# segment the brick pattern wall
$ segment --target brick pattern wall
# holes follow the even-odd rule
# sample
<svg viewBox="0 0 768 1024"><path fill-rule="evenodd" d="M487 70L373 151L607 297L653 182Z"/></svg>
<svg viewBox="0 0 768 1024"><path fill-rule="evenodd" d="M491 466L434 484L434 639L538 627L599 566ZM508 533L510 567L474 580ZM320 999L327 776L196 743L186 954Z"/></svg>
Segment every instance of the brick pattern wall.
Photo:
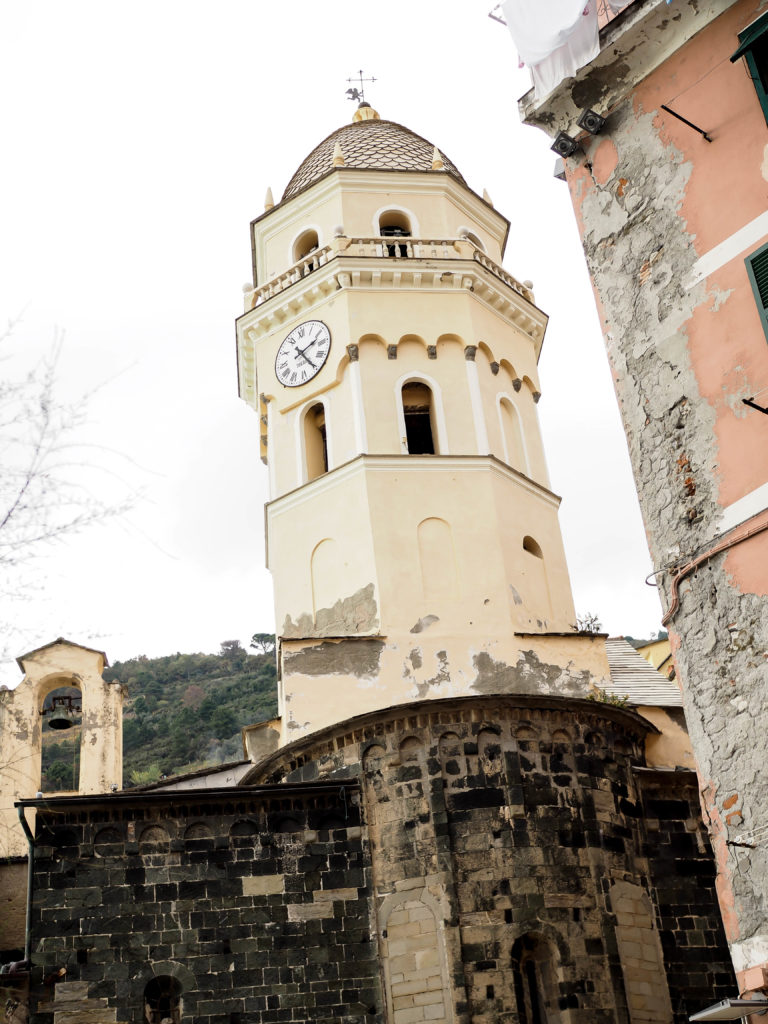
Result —
<svg viewBox="0 0 768 1024"><path fill-rule="evenodd" d="M155 976L174 976L182 987L182 1021L206 1024L268 1024L305 1020L376 1024L383 1021L376 938L371 935L370 871L367 847L360 826L358 787L335 785L332 791L266 795L245 791L124 798L39 812L34 911L34 958L32 1020L45 1024L60 1024L43 981L64 966L67 982L84 982L89 994L79 1009L82 1020L142 1021L145 985Z"/></svg>

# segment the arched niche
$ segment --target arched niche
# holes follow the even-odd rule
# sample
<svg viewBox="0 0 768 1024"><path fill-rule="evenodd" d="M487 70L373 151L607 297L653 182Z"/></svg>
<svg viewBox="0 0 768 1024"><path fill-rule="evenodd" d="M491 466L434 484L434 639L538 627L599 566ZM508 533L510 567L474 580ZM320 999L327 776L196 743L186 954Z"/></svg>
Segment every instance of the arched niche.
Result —
<svg viewBox="0 0 768 1024"><path fill-rule="evenodd" d="M541 547L537 540L529 535L523 537L522 547L525 605L530 616L545 620L551 618L552 609L545 557Z"/></svg>
<svg viewBox="0 0 768 1024"><path fill-rule="evenodd" d="M456 557L451 526L447 521L437 517L430 517L419 523L417 529L417 540L423 597L425 601L435 601L456 600L459 591L456 564Z"/></svg>
<svg viewBox="0 0 768 1024"><path fill-rule="evenodd" d="M505 462L510 466L525 474L530 476L530 468L521 417L515 402L509 394L503 393L497 397L497 411L499 419Z"/></svg>

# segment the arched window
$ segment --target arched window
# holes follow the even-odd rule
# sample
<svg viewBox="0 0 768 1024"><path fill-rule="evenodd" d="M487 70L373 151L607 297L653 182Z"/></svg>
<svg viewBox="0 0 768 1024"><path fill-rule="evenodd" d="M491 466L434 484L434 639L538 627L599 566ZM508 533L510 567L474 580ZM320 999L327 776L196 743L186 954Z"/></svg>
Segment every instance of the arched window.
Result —
<svg viewBox="0 0 768 1024"><path fill-rule="evenodd" d="M529 934L520 937L514 944L512 950L512 967L519 1022L523 1024L548 1024L554 1018L552 1014L557 1011L559 994L554 954L549 943L538 937Z"/></svg>
<svg viewBox="0 0 768 1024"><path fill-rule="evenodd" d="M411 227L409 218L401 211L393 210L382 213L379 218L379 232L381 237L392 238L402 238L411 237ZM389 256L408 256L407 244L387 244L386 248Z"/></svg>
<svg viewBox="0 0 768 1024"><path fill-rule="evenodd" d="M314 480L328 471L328 462L325 415L325 410L322 403L317 403L305 411L304 420L304 441L307 477L307 481Z"/></svg>
<svg viewBox="0 0 768 1024"><path fill-rule="evenodd" d="M167 975L161 975L151 979L144 990L144 1021L148 1024L160 1024L164 1021L170 1020L174 1024L180 1024L181 1018L181 1002L182 988L177 979Z"/></svg>
<svg viewBox="0 0 768 1024"><path fill-rule="evenodd" d="M402 390L402 401L408 453L416 455L435 454L437 450L435 440L437 434L434 421L434 403L431 389L424 382L416 381L404 384Z"/></svg>
<svg viewBox="0 0 768 1024"><path fill-rule="evenodd" d="M293 250L293 262L296 263L308 256L319 247L319 241L317 231L313 229L309 229L301 233L294 243ZM307 269L311 270L315 269L315 263L308 264Z"/></svg>

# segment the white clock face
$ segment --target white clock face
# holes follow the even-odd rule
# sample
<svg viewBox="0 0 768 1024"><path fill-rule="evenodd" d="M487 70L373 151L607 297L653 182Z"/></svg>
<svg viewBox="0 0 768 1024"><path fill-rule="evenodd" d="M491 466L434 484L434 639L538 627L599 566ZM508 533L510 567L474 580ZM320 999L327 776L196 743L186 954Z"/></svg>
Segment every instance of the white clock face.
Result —
<svg viewBox="0 0 768 1024"><path fill-rule="evenodd" d="M322 321L310 320L299 325L288 334L279 347L275 362L275 373L279 382L287 387L298 387L312 379L317 375L327 359L330 349L331 338L329 329Z"/></svg>

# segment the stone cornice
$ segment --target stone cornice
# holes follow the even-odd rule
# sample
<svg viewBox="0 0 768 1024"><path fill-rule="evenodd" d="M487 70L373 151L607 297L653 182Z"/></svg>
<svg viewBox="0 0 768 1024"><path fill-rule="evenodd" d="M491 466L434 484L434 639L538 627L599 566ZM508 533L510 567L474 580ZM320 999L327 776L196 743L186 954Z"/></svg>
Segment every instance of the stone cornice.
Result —
<svg viewBox="0 0 768 1024"><path fill-rule="evenodd" d="M507 273L487 259L434 257L398 259L390 257L348 255L344 252L334 252L326 262L244 313L237 319L238 367L241 397L251 401L256 393L254 348L259 339L280 328L282 324L302 315L308 318L330 296L342 291L386 292L415 291L446 294L466 293L497 316L509 327L515 328L530 339L538 362L549 317L504 279Z"/></svg>
<svg viewBox="0 0 768 1024"><path fill-rule="evenodd" d="M319 477L272 500L265 505L268 519L315 498L320 494L359 474L387 472L431 474L444 473L491 473L518 484L553 507L558 508L562 499L548 489L517 470L510 467L492 455L375 455L363 454L333 469Z"/></svg>

